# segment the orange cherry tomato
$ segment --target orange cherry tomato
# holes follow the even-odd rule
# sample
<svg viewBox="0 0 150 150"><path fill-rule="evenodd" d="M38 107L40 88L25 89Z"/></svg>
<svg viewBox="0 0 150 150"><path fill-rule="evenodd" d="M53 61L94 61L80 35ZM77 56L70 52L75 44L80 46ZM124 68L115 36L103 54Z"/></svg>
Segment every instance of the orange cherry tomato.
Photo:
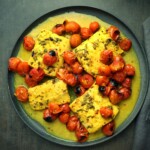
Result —
<svg viewBox="0 0 150 150"><path fill-rule="evenodd" d="M106 136L110 136L113 135L115 128L115 123L116 122L112 121L102 127L102 131Z"/></svg>
<svg viewBox="0 0 150 150"><path fill-rule="evenodd" d="M80 34L73 34L70 38L70 44L72 48L75 48L76 47L82 43L82 40Z"/></svg>
<svg viewBox="0 0 150 150"><path fill-rule="evenodd" d="M33 87L37 85L39 83L37 81L33 80L32 76L31 78L29 74L26 74L25 78L25 82L29 87Z"/></svg>
<svg viewBox="0 0 150 150"><path fill-rule="evenodd" d="M23 86L18 86L15 91L15 95L19 101L23 102L27 102L28 100L28 92L27 88L26 88Z"/></svg>
<svg viewBox="0 0 150 150"><path fill-rule="evenodd" d="M80 31L80 25L74 21L64 21L65 29L66 32L69 33L73 34L81 32Z"/></svg>
<svg viewBox="0 0 150 150"><path fill-rule="evenodd" d="M69 120L70 114L68 113L63 113L59 115L59 119L62 123L66 124Z"/></svg>
<svg viewBox="0 0 150 150"><path fill-rule="evenodd" d="M93 33L92 33L91 29L84 27L80 29L82 30L80 32L82 39L86 40L87 39L92 36Z"/></svg>
<svg viewBox="0 0 150 150"><path fill-rule="evenodd" d="M76 61L76 62L71 65L72 71L74 74L81 74L83 70L83 68L80 64L80 63Z"/></svg>
<svg viewBox="0 0 150 150"><path fill-rule="evenodd" d="M100 55L100 61L103 63L107 65L111 64L113 60L113 52L110 50L103 50Z"/></svg>
<svg viewBox="0 0 150 150"><path fill-rule="evenodd" d="M57 26L56 24L52 30L52 32L58 34L59 35L63 35L65 32L65 26L62 24L57 24Z"/></svg>
<svg viewBox="0 0 150 150"><path fill-rule="evenodd" d="M118 40L120 36L120 32L118 28L114 26L110 26L108 29L108 33L113 40L116 41Z"/></svg>
<svg viewBox="0 0 150 150"><path fill-rule="evenodd" d="M81 75L81 77L79 79L80 84L86 89L91 87L94 82L94 81L93 77L89 74L83 74L85 75Z"/></svg>
<svg viewBox="0 0 150 150"><path fill-rule="evenodd" d="M50 109L45 109L43 113L43 119L48 122L51 122L57 119L57 115L52 114L49 110Z"/></svg>
<svg viewBox="0 0 150 150"><path fill-rule="evenodd" d="M70 51L65 51L63 55L64 60L67 64L71 65L76 61L76 57L74 52Z"/></svg>
<svg viewBox="0 0 150 150"><path fill-rule="evenodd" d="M34 47L35 43L34 39L30 36L25 36L23 40L23 44L24 48L28 51L31 51Z"/></svg>
<svg viewBox="0 0 150 150"><path fill-rule="evenodd" d="M43 63L48 66L52 66L53 64L57 62L57 55L55 51L54 50L50 50L50 52L45 54L44 53L43 59Z"/></svg>
<svg viewBox="0 0 150 150"><path fill-rule="evenodd" d="M120 93L118 94L122 94L123 98L122 99L124 100L130 97L131 93L131 89L125 87L121 87L123 88L120 88L118 92Z"/></svg>
<svg viewBox="0 0 150 150"><path fill-rule="evenodd" d="M135 68L130 64L126 64L124 68L124 70L127 76L134 76L135 74Z"/></svg>
<svg viewBox="0 0 150 150"><path fill-rule="evenodd" d="M121 70L122 71L119 71L115 73L114 73L112 78L118 82L120 83L124 81L126 77L126 76L125 72Z"/></svg>
<svg viewBox="0 0 150 150"><path fill-rule="evenodd" d="M97 77L96 75L96 84L100 86L106 86L109 82L109 78L106 76L102 76L98 75Z"/></svg>
<svg viewBox="0 0 150 150"><path fill-rule="evenodd" d="M17 68L18 64L22 61L18 58L16 57L11 57L10 59L9 57L8 68L9 70L15 72L17 72Z"/></svg>
<svg viewBox="0 0 150 150"><path fill-rule="evenodd" d="M100 24L98 22L94 21L95 22L91 22L89 26L89 29L94 33L99 30L100 26Z"/></svg>
<svg viewBox="0 0 150 150"><path fill-rule="evenodd" d="M68 103L64 104L60 106L62 108L62 112L65 113L70 113L71 110Z"/></svg>
<svg viewBox="0 0 150 150"><path fill-rule="evenodd" d="M33 80L37 82L41 81L44 77L45 75L44 71L42 70L44 69L38 68L39 69L34 68L32 69L31 69L29 73L30 77L32 77Z"/></svg>
<svg viewBox="0 0 150 150"><path fill-rule="evenodd" d="M79 96L83 95L85 92L86 91L84 87L80 85L79 85L75 87L74 92Z"/></svg>
<svg viewBox="0 0 150 150"><path fill-rule="evenodd" d="M132 43L130 39L124 38L126 39L122 39L119 43L120 48L124 50L125 51L131 50L130 49L132 45Z"/></svg>
<svg viewBox="0 0 150 150"><path fill-rule="evenodd" d="M68 75L68 70L63 68L61 68L57 71L56 76L57 78L61 80L65 80L65 77L67 73Z"/></svg>
<svg viewBox="0 0 150 150"><path fill-rule="evenodd" d="M101 76L105 76L109 77L111 74L111 70L109 66L107 65L101 65L98 70L98 71Z"/></svg>
<svg viewBox="0 0 150 150"><path fill-rule="evenodd" d="M68 121L66 125L67 129L70 131L75 131L77 127L78 123L78 118L75 116L71 116Z"/></svg>
<svg viewBox="0 0 150 150"><path fill-rule="evenodd" d="M107 118L109 118L113 116L113 111L111 107L101 107L100 109L100 113L102 117Z"/></svg>
<svg viewBox="0 0 150 150"><path fill-rule="evenodd" d="M21 75L22 76L23 76L29 73L30 69L30 65L29 67L28 62L20 62L17 66L17 73Z"/></svg>
<svg viewBox="0 0 150 150"><path fill-rule="evenodd" d="M132 79L127 77L127 79L126 77L122 84L123 87L130 88L132 83Z"/></svg>
<svg viewBox="0 0 150 150"><path fill-rule="evenodd" d="M67 84L73 87L74 86L77 84L77 79L74 74L70 73L69 73L65 75L64 80Z"/></svg>
<svg viewBox="0 0 150 150"><path fill-rule="evenodd" d="M49 112L53 114L60 114L58 113L62 112L62 108L56 103L54 102L50 102L48 105Z"/></svg>

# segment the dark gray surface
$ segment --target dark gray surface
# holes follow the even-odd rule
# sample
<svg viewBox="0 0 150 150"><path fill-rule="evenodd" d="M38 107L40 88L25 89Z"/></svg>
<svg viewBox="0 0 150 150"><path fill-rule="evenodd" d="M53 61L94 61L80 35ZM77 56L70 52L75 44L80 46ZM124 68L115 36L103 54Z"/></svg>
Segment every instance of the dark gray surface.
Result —
<svg viewBox="0 0 150 150"><path fill-rule="evenodd" d="M12 103L8 94L7 77L7 65L8 59L11 54L12 49L20 35L24 30L27 26L40 16L52 10L66 6L84 5L99 8L113 14L127 24L130 28L136 35L140 42L143 43L143 39L142 26L143 21L150 16L150 0L108 0L110 1L102 0L43 0L45 1L37 0L0 0L0 103L0 123L1 121L0 130L0 147L4 150L14 149L17 150L30 150L30 149L34 150L59 149L65 150L72 149L80 149L78 148L71 148L58 145L45 140L39 136L26 126L15 111L13 107ZM105 143L90 147L81 149L88 149L95 150L99 149L106 150L120 150L118 149L126 150L130 150L132 146L133 138L134 134L135 122L133 122L129 127L116 137L110 141Z"/></svg>

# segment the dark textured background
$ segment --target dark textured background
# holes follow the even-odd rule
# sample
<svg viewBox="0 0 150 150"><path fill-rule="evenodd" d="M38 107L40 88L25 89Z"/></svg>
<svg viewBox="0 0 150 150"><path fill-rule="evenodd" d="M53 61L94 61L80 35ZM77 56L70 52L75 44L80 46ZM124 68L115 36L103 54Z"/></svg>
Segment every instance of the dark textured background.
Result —
<svg viewBox="0 0 150 150"><path fill-rule="evenodd" d="M15 43L19 37L26 27L36 19L46 13L55 9L60 8L66 6L80 6L78 5L96 7L111 13L125 22L136 35L140 42L143 43L143 37L142 24L144 20L150 16L150 0L108 0L110 1L102 0L41 0L0 0L0 149L5 150L32 150L52 150L50 149L59 150L80 149L78 148L71 148L63 146L58 145L45 140L39 136L26 126L15 111L9 96L8 94L7 75L7 63L10 56ZM113 139L105 143L81 149L85 150L131 150L134 134L134 128L136 124L133 122L123 132Z"/></svg>

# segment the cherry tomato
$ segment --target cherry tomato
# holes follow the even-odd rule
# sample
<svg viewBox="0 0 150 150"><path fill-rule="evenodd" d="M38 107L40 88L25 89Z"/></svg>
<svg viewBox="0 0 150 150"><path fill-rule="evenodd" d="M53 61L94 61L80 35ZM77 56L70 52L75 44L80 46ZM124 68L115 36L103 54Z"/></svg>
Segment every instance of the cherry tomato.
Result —
<svg viewBox="0 0 150 150"><path fill-rule="evenodd" d="M60 68L56 74L56 77L61 80L65 80L65 77L67 73L68 75L68 70L66 69Z"/></svg>
<svg viewBox="0 0 150 150"><path fill-rule="evenodd" d="M78 118L75 116L71 116L69 119L69 120L66 125L67 129L70 131L75 131L77 127L78 122Z"/></svg>
<svg viewBox="0 0 150 150"><path fill-rule="evenodd" d="M58 113L62 112L62 108L56 103L54 102L50 102L48 105L49 112L53 114L60 114Z"/></svg>
<svg viewBox="0 0 150 150"><path fill-rule="evenodd" d="M26 88L23 86L18 86L15 91L15 95L19 101L23 102L27 102L28 100L28 92L27 88Z"/></svg>
<svg viewBox="0 0 150 150"><path fill-rule="evenodd" d="M33 80L32 76L31 78L29 74L26 74L25 78L25 82L29 87L33 87L37 85L39 83L37 81Z"/></svg>
<svg viewBox="0 0 150 150"><path fill-rule="evenodd" d="M67 64L72 65L74 62L75 64L76 58L75 53L71 51L65 51L63 55L64 60Z"/></svg>
<svg viewBox="0 0 150 150"><path fill-rule="evenodd" d="M116 122L112 121L102 127L102 131L106 136L110 136L113 135L115 128L115 123Z"/></svg>
<svg viewBox="0 0 150 150"><path fill-rule="evenodd" d="M83 68L80 64L80 63L76 61L76 62L71 65L72 70L74 74L81 74L83 70Z"/></svg>
<svg viewBox="0 0 150 150"><path fill-rule="evenodd" d="M98 70L98 71L101 76L105 76L109 77L111 74L111 70L109 66L107 65L101 65Z"/></svg>
<svg viewBox="0 0 150 150"><path fill-rule="evenodd" d="M48 66L52 66L53 64L57 62L57 55L55 51L54 50L50 50L50 52L45 54L44 53L43 59L43 63Z"/></svg>
<svg viewBox="0 0 150 150"><path fill-rule="evenodd" d="M130 88L132 83L132 79L130 78L125 78L125 79L122 84L123 87Z"/></svg>
<svg viewBox="0 0 150 150"><path fill-rule="evenodd" d="M50 109L45 109L43 113L43 119L48 122L51 122L57 119L57 115L52 114L49 110Z"/></svg>
<svg viewBox="0 0 150 150"><path fill-rule="evenodd" d="M65 32L65 28L63 24L57 24L57 26L56 24L52 30L52 32L58 34L59 35L63 35Z"/></svg>
<svg viewBox="0 0 150 150"><path fill-rule="evenodd" d="M118 94L122 94L123 98L122 99L124 100L130 97L131 93L131 90L128 88L122 87L124 88L120 88L118 92L120 93Z"/></svg>
<svg viewBox="0 0 150 150"><path fill-rule="evenodd" d="M18 64L22 61L18 58L16 57L11 57L10 59L9 57L8 68L11 72L12 71L17 72L17 68Z"/></svg>
<svg viewBox="0 0 150 150"><path fill-rule="evenodd" d="M62 108L62 112L65 113L70 113L71 110L68 103L64 104L60 106Z"/></svg>
<svg viewBox="0 0 150 150"><path fill-rule="evenodd" d="M83 95L85 92L86 91L84 87L80 85L79 85L75 87L74 92L79 96Z"/></svg>
<svg viewBox="0 0 150 150"><path fill-rule="evenodd" d="M66 73L64 80L68 85L72 86L72 87L76 85L77 81L77 79L74 74L70 73L68 73L67 75Z"/></svg>
<svg viewBox="0 0 150 150"><path fill-rule="evenodd" d="M73 21L65 21L64 23L65 27L65 31L68 33L75 34L75 33L79 33L80 31L80 25L77 23Z"/></svg>
<svg viewBox="0 0 150 150"><path fill-rule="evenodd" d="M124 71L119 71L115 73L114 73L112 78L118 82L120 83L124 81L126 77L126 75Z"/></svg>
<svg viewBox="0 0 150 150"><path fill-rule="evenodd" d="M82 75L79 79L80 84L86 89L91 87L94 82L94 81L93 77L89 74L86 74Z"/></svg>
<svg viewBox="0 0 150 150"><path fill-rule="evenodd" d="M17 66L17 73L21 75L22 76L23 76L29 73L30 69L30 65L29 67L28 62L20 62Z"/></svg>
<svg viewBox="0 0 150 150"><path fill-rule="evenodd" d="M124 68L124 70L127 76L134 76L135 74L135 69L132 65L128 64L126 64Z"/></svg>
<svg viewBox="0 0 150 150"><path fill-rule="evenodd" d="M113 52L110 50L103 50L100 55L100 61L103 63L107 65L111 64L113 60Z"/></svg>
<svg viewBox="0 0 150 150"><path fill-rule="evenodd" d="M89 26L89 29L94 33L99 30L100 26L100 24L98 22L94 21L95 22L91 22Z"/></svg>
<svg viewBox="0 0 150 150"><path fill-rule="evenodd" d="M123 69L125 65L125 61L124 60L122 57L123 56L117 55L119 56L114 56L113 61L110 65L110 68L112 72L115 72L119 71Z"/></svg>
<svg viewBox="0 0 150 150"><path fill-rule="evenodd" d="M106 86L109 82L109 78L106 76L102 76L98 75L97 77L96 75L96 84L100 86Z"/></svg>
<svg viewBox="0 0 150 150"><path fill-rule="evenodd" d="M75 133L76 136L78 140L78 142L82 143L87 141L89 134L87 130L83 125L78 125L80 126L76 128Z"/></svg>
<svg viewBox="0 0 150 150"><path fill-rule="evenodd" d="M124 38L126 39L122 39L119 43L120 48L124 50L125 51L131 50L130 49L132 45L132 43L130 39Z"/></svg>
<svg viewBox="0 0 150 150"><path fill-rule="evenodd" d="M112 88L109 86L99 86L99 92L103 94L105 96L109 96L109 94Z"/></svg>
<svg viewBox="0 0 150 150"><path fill-rule="evenodd" d="M82 43L82 40L80 34L73 34L70 38L70 44L72 48L75 48L76 47Z"/></svg>
<svg viewBox="0 0 150 150"><path fill-rule="evenodd" d="M34 68L32 69L31 69L29 73L30 77L32 77L33 80L37 82L41 81L44 77L45 73L44 73L43 69L39 68L38 69Z"/></svg>
<svg viewBox="0 0 150 150"><path fill-rule="evenodd" d="M91 29L84 27L80 29L82 30L80 32L82 39L86 40L87 39L92 36L93 33L92 33Z"/></svg>
<svg viewBox="0 0 150 150"><path fill-rule="evenodd" d="M108 33L113 40L116 41L119 39L120 33L119 29L118 28L114 26L110 26L108 29Z"/></svg>
<svg viewBox="0 0 150 150"><path fill-rule="evenodd" d="M66 63L64 63L64 70L65 68L68 72L69 73L73 73L72 69L70 65Z"/></svg>
<svg viewBox="0 0 150 150"><path fill-rule="evenodd" d="M109 118L113 116L113 112L112 107L101 107L100 109L100 113L102 117L107 118Z"/></svg>
<svg viewBox="0 0 150 150"><path fill-rule="evenodd" d="M34 39L30 36L25 36L23 40L23 44L24 48L28 51L31 51L34 47L35 43Z"/></svg>
<svg viewBox="0 0 150 150"><path fill-rule="evenodd" d="M70 114L68 113L63 113L59 115L59 119L62 123L66 124L69 120Z"/></svg>

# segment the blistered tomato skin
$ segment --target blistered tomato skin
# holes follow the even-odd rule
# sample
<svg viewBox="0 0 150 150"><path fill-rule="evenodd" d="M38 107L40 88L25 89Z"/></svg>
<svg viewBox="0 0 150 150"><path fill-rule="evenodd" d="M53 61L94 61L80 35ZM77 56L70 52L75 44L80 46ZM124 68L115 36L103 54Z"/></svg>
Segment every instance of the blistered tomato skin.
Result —
<svg viewBox="0 0 150 150"><path fill-rule="evenodd" d="M114 121L111 121L111 122L107 124L102 127L102 131L106 136L110 136L113 135L115 129L115 125Z"/></svg>
<svg viewBox="0 0 150 150"><path fill-rule="evenodd" d="M56 74L56 77L61 80L65 80L65 77L67 73L68 75L68 70L66 69L60 68Z"/></svg>
<svg viewBox="0 0 150 150"><path fill-rule="evenodd" d="M19 101L23 102L27 102L28 100L28 92L27 88L24 87L24 86L21 86L17 87L15 91L15 95Z"/></svg>
<svg viewBox="0 0 150 150"><path fill-rule="evenodd" d="M33 80L33 78L28 74L26 74L25 79L24 79L26 84L30 87L33 87L37 85L39 83L37 81Z"/></svg>
<svg viewBox="0 0 150 150"><path fill-rule="evenodd" d="M67 64L72 65L74 62L75 64L76 58L75 53L71 51L67 51L65 52L64 52L63 56L64 60Z"/></svg>
<svg viewBox="0 0 150 150"><path fill-rule="evenodd" d="M103 63L107 65L111 64L113 60L113 52L110 50L103 50L100 55L100 61Z"/></svg>
<svg viewBox="0 0 150 150"><path fill-rule="evenodd" d="M23 40L23 44L24 48L28 51L31 51L34 47L35 43L34 39L30 36L25 36Z"/></svg>
<svg viewBox="0 0 150 150"><path fill-rule="evenodd" d="M100 24L98 22L94 21L95 22L91 22L89 26L90 30L94 33L99 30L100 26Z"/></svg>
<svg viewBox="0 0 150 150"><path fill-rule="evenodd" d="M118 40L120 36L120 32L119 29L115 26L110 26L108 29L108 33L113 40L116 41Z"/></svg>
<svg viewBox="0 0 150 150"><path fill-rule="evenodd" d="M135 68L130 64L126 64L124 68L124 70L127 76L131 76L131 77L135 75Z"/></svg>
<svg viewBox="0 0 150 150"><path fill-rule="evenodd" d="M83 68L79 63L77 60L76 62L71 65L72 71L74 74L81 74L83 70Z"/></svg>
<svg viewBox="0 0 150 150"><path fill-rule="evenodd" d="M100 110L100 114L103 116L101 117L108 118L112 117L113 113L113 112L112 108L108 107L101 107Z"/></svg>
<svg viewBox="0 0 150 150"><path fill-rule="evenodd" d="M96 78L96 84L100 86L106 86L109 82L109 78L106 76L102 76L98 75Z"/></svg>
<svg viewBox="0 0 150 150"><path fill-rule="evenodd" d="M76 47L82 43L82 40L80 34L73 34L70 38L70 44L72 48L75 48Z"/></svg>
<svg viewBox="0 0 150 150"><path fill-rule="evenodd" d="M70 114L68 113L63 113L59 115L59 118L60 122L61 122L65 124L69 121Z"/></svg>
<svg viewBox="0 0 150 150"><path fill-rule="evenodd" d="M120 92L118 93L122 95L122 99L124 100L130 97L131 93L131 90L128 88L124 87L118 90L120 91L117 92Z"/></svg>
<svg viewBox="0 0 150 150"><path fill-rule="evenodd" d="M71 110L68 103L61 105L62 112L65 113L70 113Z"/></svg>
<svg viewBox="0 0 150 150"><path fill-rule="evenodd" d="M80 32L82 39L86 40L87 39L92 36L93 33L92 33L91 29L84 27L80 29L82 30Z"/></svg>
<svg viewBox="0 0 150 150"><path fill-rule="evenodd" d="M69 73L65 75L64 80L67 84L73 87L77 84L77 79L74 74L70 73Z"/></svg>
<svg viewBox="0 0 150 150"><path fill-rule="evenodd" d="M111 70L109 66L107 65L101 65L98 70L98 72L101 76L105 76L109 77L111 74Z"/></svg>
<svg viewBox="0 0 150 150"><path fill-rule="evenodd" d="M17 72L17 68L18 64L22 61L18 58L16 57L11 57L10 59L9 57L8 68L9 70L15 72Z"/></svg>
<svg viewBox="0 0 150 150"><path fill-rule="evenodd" d="M120 83L121 83L125 80L126 76L125 72L123 71L119 71L115 73L114 73L112 78L116 81Z"/></svg>
<svg viewBox="0 0 150 150"><path fill-rule="evenodd" d="M71 116L69 119L69 120L66 125L67 129L70 131L75 131L77 127L78 123L78 118L75 116Z"/></svg>
<svg viewBox="0 0 150 150"><path fill-rule="evenodd" d="M56 24L52 30L52 32L58 34L58 35L62 35L65 34L65 28L63 24L57 24L57 26Z"/></svg>
<svg viewBox="0 0 150 150"><path fill-rule="evenodd" d="M45 109L47 110L44 110L43 115L43 119L48 122L52 122L52 121L56 120L57 116L58 115L55 115L50 112L49 113L49 109Z"/></svg>
<svg viewBox="0 0 150 150"><path fill-rule="evenodd" d="M130 39L124 38L126 39L122 39L119 43L120 48L124 50L125 51L129 51L132 45L132 43Z"/></svg>
<svg viewBox="0 0 150 150"><path fill-rule="evenodd" d="M62 112L62 108L56 103L54 102L50 102L48 105L49 112L56 115L57 114L61 113Z"/></svg>

